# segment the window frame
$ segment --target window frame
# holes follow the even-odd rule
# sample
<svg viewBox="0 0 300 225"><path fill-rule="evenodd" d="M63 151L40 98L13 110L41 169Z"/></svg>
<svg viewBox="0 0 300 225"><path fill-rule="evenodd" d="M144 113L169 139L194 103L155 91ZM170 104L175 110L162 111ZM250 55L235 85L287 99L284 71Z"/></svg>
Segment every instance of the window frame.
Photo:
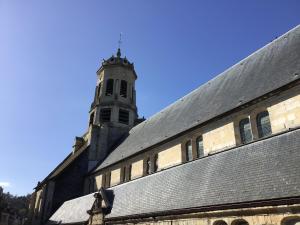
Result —
<svg viewBox="0 0 300 225"><path fill-rule="evenodd" d="M197 158L201 158L204 157L204 150L203 139L203 135L198 135L200 136L197 136L195 140L196 144L196 148ZM202 154L200 154L199 143L198 145L199 141L197 140L201 139L202 146L201 149L202 153L201 151Z"/></svg>
<svg viewBox="0 0 300 225"><path fill-rule="evenodd" d="M128 82L125 80L121 80L120 85L120 96L124 98L127 98L128 94Z"/></svg>
<svg viewBox="0 0 300 225"><path fill-rule="evenodd" d="M251 143L249 142L253 141L253 133L251 125L251 121L249 117L244 117L246 118L241 119L238 124L240 137L241 143L244 144ZM248 139L247 136L247 131L250 131L251 136L252 137ZM249 123L249 129L246 130L245 127L246 124L248 125ZM244 123L243 122L243 121L247 121L247 123Z"/></svg>
<svg viewBox="0 0 300 225"><path fill-rule="evenodd" d="M100 122L104 123L105 122L111 122L111 118L112 110L111 108L101 108L100 111ZM106 120L102 119L107 117L103 117L104 113L104 111L107 111L106 114L109 110L109 119L104 119Z"/></svg>
<svg viewBox="0 0 300 225"><path fill-rule="evenodd" d="M192 140L189 140L185 142L185 150L186 162L187 162L193 161L193 153Z"/></svg>
<svg viewBox="0 0 300 225"><path fill-rule="evenodd" d="M114 79L107 79L106 84L106 88L105 95L108 96L112 96L114 92Z"/></svg>
<svg viewBox="0 0 300 225"><path fill-rule="evenodd" d="M270 118L269 113L267 110L259 112L256 116L256 123L258 135L258 138L263 138L272 135L272 130ZM267 123L262 123L262 119L266 118L267 116ZM268 130L266 134L264 130L264 128L265 130L267 126L268 128Z"/></svg>
<svg viewBox="0 0 300 225"><path fill-rule="evenodd" d="M130 114L129 110L126 110L121 108L119 109L118 122L124 124L129 125L130 115ZM124 113L128 114L126 115L126 120L122 120L125 118L124 116Z"/></svg>

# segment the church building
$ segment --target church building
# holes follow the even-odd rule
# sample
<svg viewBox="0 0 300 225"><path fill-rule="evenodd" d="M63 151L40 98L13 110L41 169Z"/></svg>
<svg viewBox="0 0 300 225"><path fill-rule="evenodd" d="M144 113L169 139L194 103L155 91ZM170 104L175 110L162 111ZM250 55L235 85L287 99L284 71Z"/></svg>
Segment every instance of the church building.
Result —
<svg viewBox="0 0 300 225"><path fill-rule="evenodd" d="M76 137L69 155L43 180L37 184L30 203L29 224L35 225L54 224L110 225L118 224L129 225L300 225L300 24L296 27L247 57L148 119L139 118L137 111L135 83L137 76L133 63L123 56L120 49L111 57L103 61L97 72L96 92L90 108L87 130L82 136Z"/></svg>

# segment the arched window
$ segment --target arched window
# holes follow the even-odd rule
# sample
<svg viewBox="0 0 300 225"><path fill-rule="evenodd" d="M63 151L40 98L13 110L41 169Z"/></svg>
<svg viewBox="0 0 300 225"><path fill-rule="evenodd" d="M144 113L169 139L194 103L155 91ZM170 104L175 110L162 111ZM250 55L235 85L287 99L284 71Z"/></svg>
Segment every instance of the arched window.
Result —
<svg viewBox="0 0 300 225"><path fill-rule="evenodd" d="M243 144L247 143L253 140L252 132L251 130L251 126L249 118L244 118L246 119L242 119L239 123L239 128L240 132L241 140Z"/></svg>
<svg viewBox="0 0 300 225"><path fill-rule="evenodd" d="M249 224L246 220L242 219L236 219L238 220L234 220L231 224L232 225L249 225Z"/></svg>
<svg viewBox="0 0 300 225"><path fill-rule="evenodd" d="M186 149L186 161L192 161L193 159L192 149L192 145L191 140L190 140L186 142L186 147L185 145Z"/></svg>
<svg viewBox="0 0 300 225"><path fill-rule="evenodd" d="M127 98L127 82L125 80L121 80L120 92L120 96L125 97L123 98Z"/></svg>
<svg viewBox="0 0 300 225"><path fill-rule="evenodd" d="M199 158L204 156L203 140L202 134L201 136L197 137L196 140L197 153L197 157Z"/></svg>
<svg viewBox="0 0 300 225"><path fill-rule="evenodd" d="M213 225L227 225L227 223L223 220L218 220L214 222Z"/></svg>
<svg viewBox="0 0 300 225"><path fill-rule="evenodd" d="M281 225L300 225L300 217L298 216L289 216L291 217L287 217L282 220Z"/></svg>
<svg viewBox="0 0 300 225"><path fill-rule="evenodd" d="M269 115L268 111L262 111L264 112L260 112L257 116L256 119L258 131L258 135L260 139L261 138L270 135L272 133L271 129L270 118L269 120Z"/></svg>
<svg viewBox="0 0 300 225"><path fill-rule="evenodd" d="M113 91L114 81L113 79L108 79L106 83L106 96L110 96L113 95Z"/></svg>

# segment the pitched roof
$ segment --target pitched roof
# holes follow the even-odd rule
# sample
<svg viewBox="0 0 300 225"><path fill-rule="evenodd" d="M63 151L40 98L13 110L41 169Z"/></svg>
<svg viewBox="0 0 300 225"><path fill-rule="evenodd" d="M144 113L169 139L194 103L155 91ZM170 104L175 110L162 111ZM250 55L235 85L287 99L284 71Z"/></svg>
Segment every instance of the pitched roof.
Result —
<svg viewBox="0 0 300 225"><path fill-rule="evenodd" d="M112 208L110 214L106 215L107 218L131 217L136 215L155 214L174 210L222 205L238 203L295 197L300 197L300 156L299 152L300 146L300 129L292 131L219 153L184 164L129 182L107 189L113 192ZM72 207L82 207L81 211L88 209L92 206L93 195L88 195L83 197L79 200L75 199L67 202L49 219L53 221L69 221L71 216L76 217L76 222L87 220L87 216L77 216L77 210ZM86 198L89 205L79 203Z"/></svg>
<svg viewBox="0 0 300 225"><path fill-rule="evenodd" d="M106 217L109 218L128 216L180 209L237 203L297 196L300 196L300 156L299 152L300 146L300 130L298 130L260 141L201 159L172 168L159 173L117 186L110 189L113 190L114 198L112 210Z"/></svg>
<svg viewBox="0 0 300 225"><path fill-rule="evenodd" d="M298 26L238 63L184 97L180 99L163 110L130 130L129 136L93 171L96 171L122 160L178 134L212 119L277 89L287 84L300 78L300 24Z"/></svg>
<svg viewBox="0 0 300 225"><path fill-rule="evenodd" d="M71 200L64 202L62 206L52 215L48 222L50 224L63 224L76 223L86 221L89 219L89 215L86 211L91 209L95 199L92 194L91 194Z"/></svg>

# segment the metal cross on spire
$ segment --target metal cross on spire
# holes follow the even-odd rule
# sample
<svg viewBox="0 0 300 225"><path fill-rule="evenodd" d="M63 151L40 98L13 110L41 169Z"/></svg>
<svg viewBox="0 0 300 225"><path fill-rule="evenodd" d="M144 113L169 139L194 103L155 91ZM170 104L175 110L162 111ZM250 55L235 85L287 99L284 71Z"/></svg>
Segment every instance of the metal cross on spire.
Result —
<svg viewBox="0 0 300 225"><path fill-rule="evenodd" d="M118 42L118 46L117 57L120 58L121 57L121 53L120 49L122 42L122 32L120 32L119 41Z"/></svg>
<svg viewBox="0 0 300 225"><path fill-rule="evenodd" d="M122 32L120 32L118 44L118 48L121 48L122 40Z"/></svg>

